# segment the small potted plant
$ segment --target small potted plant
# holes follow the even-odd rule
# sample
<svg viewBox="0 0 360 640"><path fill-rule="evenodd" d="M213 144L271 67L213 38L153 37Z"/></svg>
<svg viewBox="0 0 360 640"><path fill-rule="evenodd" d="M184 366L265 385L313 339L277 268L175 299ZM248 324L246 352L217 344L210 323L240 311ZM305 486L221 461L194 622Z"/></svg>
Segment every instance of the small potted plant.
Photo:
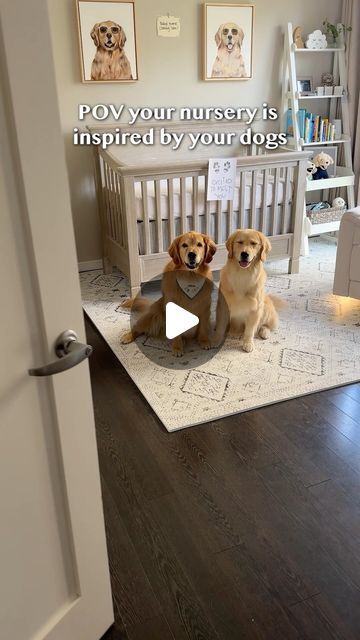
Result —
<svg viewBox="0 0 360 640"><path fill-rule="evenodd" d="M352 26L347 26L343 23L333 24L329 22L327 18L323 21L323 25L325 28L325 32L327 36L328 47L338 47L344 45L344 37L347 31L352 31Z"/></svg>

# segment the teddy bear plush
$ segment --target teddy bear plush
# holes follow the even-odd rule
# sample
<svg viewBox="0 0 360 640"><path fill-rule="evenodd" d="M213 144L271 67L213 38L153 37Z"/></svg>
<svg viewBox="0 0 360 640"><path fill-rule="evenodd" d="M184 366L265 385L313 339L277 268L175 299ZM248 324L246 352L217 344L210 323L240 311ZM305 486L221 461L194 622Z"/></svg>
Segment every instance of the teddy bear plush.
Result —
<svg viewBox="0 0 360 640"><path fill-rule="evenodd" d="M314 173L318 170L317 169L315 165L314 162L313 162L309 160L307 163L307 170L306 168L307 174L307 179L312 181Z"/></svg>
<svg viewBox="0 0 360 640"><path fill-rule="evenodd" d="M327 169L331 164L335 164L333 158L328 154L322 152L315 156L313 160L316 170L313 176L313 180L325 179L329 178Z"/></svg>

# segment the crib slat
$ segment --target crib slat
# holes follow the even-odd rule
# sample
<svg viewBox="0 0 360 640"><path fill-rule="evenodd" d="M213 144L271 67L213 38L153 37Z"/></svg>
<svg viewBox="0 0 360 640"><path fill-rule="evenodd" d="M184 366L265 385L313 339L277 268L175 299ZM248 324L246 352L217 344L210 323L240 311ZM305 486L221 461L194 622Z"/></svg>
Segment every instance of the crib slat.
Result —
<svg viewBox="0 0 360 640"><path fill-rule="evenodd" d="M260 225L260 229L262 233L266 234L266 225L267 203L267 196L269 181L269 169L265 169L263 172L263 182L262 201L261 216Z"/></svg>
<svg viewBox="0 0 360 640"><path fill-rule="evenodd" d="M120 236L119 238L119 242L121 246L126 247L126 235L124 227L123 212L121 194L121 188L120 177L118 173L115 173L116 184L117 186L117 190L118 214L117 212L118 217L119 231Z"/></svg>
<svg viewBox="0 0 360 640"><path fill-rule="evenodd" d="M120 193L119 186L118 175L115 170L113 173L114 184L115 198L115 214L116 224L117 240L119 244L122 244L122 240L121 217L121 208Z"/></svg>
<svg viewBox="0 0 360 640"><path fill-rule="evenodd" d="M186 209L186 185L185 178L181 176L180 181L180 191L181 213L181 232L182 234L186 232L187 230Z"/></svg>
<svg viewBox="0 0 360 640"><path fill-rule="evenodd" d="M111 232L111 236L115 241L114 215L113 217L113 198L114 192L113 194L112 175L112 170L108 165L108 174L109 196L109 215Z"/></svg>
<svg viewBox="0 0 360 640"><path fill-rule="evenodd" d="M258 171L253 171L252 174L252 187L251 206L251 210L250 227L255 229L256 225L256 199L257 187Z"/></svg>
<svg viewBox="0 0 360 640"><path fill-rule="evenodd" d="M198 231L198 180L199 176L193 176L192 179L192 187L193 209L193 227L192 225L193 230Z"/></svg>
<svg viewBox="0 0 360 640"><path fill-rule="evenodd" d="M240 228L244 228L245 224L245 209L246 187L246 171L241 171L240 174L240 190L239 213L239 226Z"/></svg>
<svg viewBox="0 0 360 640"><path fill-rule="evenodd" d="M169 245L175 237L175 232L174 209L174 193L173 178L169 178L167 181L168 199L168 204L169 226L170 241Z"/></svg>
<svg viewBox="0 0 360 640"><path fill-rule="evenodd" d="M272 228L271 235L277 235L277 223L279 207L279 172L280 174L279 168L275 168L275 177L273 197L272 210Z"/></svg>
<svg viewBox="0 0 360 640"><path fill-rule="evenodd" d="M210 236L210 201L207 200L208 180L208 172L205 177L205 183L204 198L205 220L205 233Z"/></svg>
<svg viewBox="0 0 360 640"><path fill-rule="evenodd" d="M227 213L227 232L226 230L227 237L232 233L233 229L233 200L229 200L228 202ZM224 238L221 238L221 242L223 242Z"/></svg>
<svg viewBox="0 0 360 640"><path fill-rule="evenodd" d="M156 221L157 241L157 245L158 253L161 253L163 250L162 226L161 202L160 180L154 180L155 188L155 207Z"/></svg>
<svg viewBox="0 0 360 640"><path fill-rule="evenodd" d="M110 195L110 212L111 220L112 234L112 238L116 241L117 238L116 225L115 204L114 199L115 201L115 196L113 180L113 169L109 167L109 173Z"/></svg>
<svg viewBox="0 0 360 640"><path fill-rule="evenodd" d="M112 168L110 173L111 183L111 190L113 195L112 199L113 207L112 206L113 211L112 216L113 214L114 237L117 243L119 240L120 233L119 235L118 216L118 197L116 183L116 178L115 173Z"/></svg>
<svg viewBox="0 0 360 640"><path fill-rule="evenodd" d="M281 233L283 234L287 233L288 225L291 216L290 209L290 203L291 175L291 168L286 166L285 181L285 191L282 209L282 220Z"/></svg>
<svg viewBox="0 0 360 640"><path fill-rule="evenodd" d="M143 219L144 231L144 235L145 255L151 254L150 237L150 227L148 209L148 184L146 180L142 180L141 185L142 199Z"/></svg>
<svg viewBox="0 0 360 640"><path fill-rule="evenodd" d="M221 242L222 230L222 200L218 200L217 203L216 209L215 226L215 242L218 244L222 243Z"/></svg>
<svg viewBox="0 0 360 640"><path fill-rule="evenodd" d="M112 226L111 213L111 202L109 172L109 168L107 163L104 163L105 173L105 183L106 187L105 191L106 195L106 209L107 231L107 235L112 238L113 236Z"/></svg>

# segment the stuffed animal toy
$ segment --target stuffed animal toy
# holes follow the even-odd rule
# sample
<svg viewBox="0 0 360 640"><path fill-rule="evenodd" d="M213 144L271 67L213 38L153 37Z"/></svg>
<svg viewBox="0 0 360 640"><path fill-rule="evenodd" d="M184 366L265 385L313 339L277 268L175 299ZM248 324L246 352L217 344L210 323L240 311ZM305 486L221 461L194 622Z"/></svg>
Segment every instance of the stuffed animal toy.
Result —
<svg viewBox="0 0 360 640"><path fill-rule="evenodd" d="M304 47L304 42L302 38L302 32L303 28L299 26L295 28L293 32L293 41L295 44L296 48L300 48L303 49Z"/></svg>
<svg viewBox="0 0 360 640"><path fill-rule="evenodd" d="M308 161L307 164L307 179L312 181L314 173L318 170L317 169L315 165L312 161Z"/></svg>
<svg viewBox="0 0 360 640"><path fill-rule="evenodd" d="M326 179L329 177L328 174L327 169L331 164L335 164L333 158L328 154L322 152L315 156L313 160L317 171L313 174L313 180Z"/></svg>
<svg viewBox="0 0 360 640"><path fill-rule="evenodd" d="M346 204L344 199L341 197L336 197L332 202L332 207L336 209L341 209L345 208Z"/></svg>

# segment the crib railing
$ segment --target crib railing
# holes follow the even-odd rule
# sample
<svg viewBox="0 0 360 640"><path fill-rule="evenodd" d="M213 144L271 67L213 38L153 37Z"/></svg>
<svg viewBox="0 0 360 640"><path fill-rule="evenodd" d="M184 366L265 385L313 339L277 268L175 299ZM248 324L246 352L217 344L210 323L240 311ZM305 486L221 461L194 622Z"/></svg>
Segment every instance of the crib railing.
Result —
<svg viewBox="0 0 360 640"><path fill-rule="evenodd" d="M207 163L196 161L164 165L154 165L134 167L120 165L110 154L99 149L97 167L97 189L103 234L104 251L110 264L115 264L127 274L133 273L135 280L146 281L161 271L162 263L168 259L167 249L174 237L191 229L195 229L212 236L220 249L224 247L226 237L237 228L249 227L258 229L271 238L274 247L273 256L289 256L298 261L300 247L306 160L308 154L301 152L274 153L267 155L239 157L237 164L235 200L211 202L206 199L208 178ZM218 260L222 260L222 251L217 251Z"/></svg>

